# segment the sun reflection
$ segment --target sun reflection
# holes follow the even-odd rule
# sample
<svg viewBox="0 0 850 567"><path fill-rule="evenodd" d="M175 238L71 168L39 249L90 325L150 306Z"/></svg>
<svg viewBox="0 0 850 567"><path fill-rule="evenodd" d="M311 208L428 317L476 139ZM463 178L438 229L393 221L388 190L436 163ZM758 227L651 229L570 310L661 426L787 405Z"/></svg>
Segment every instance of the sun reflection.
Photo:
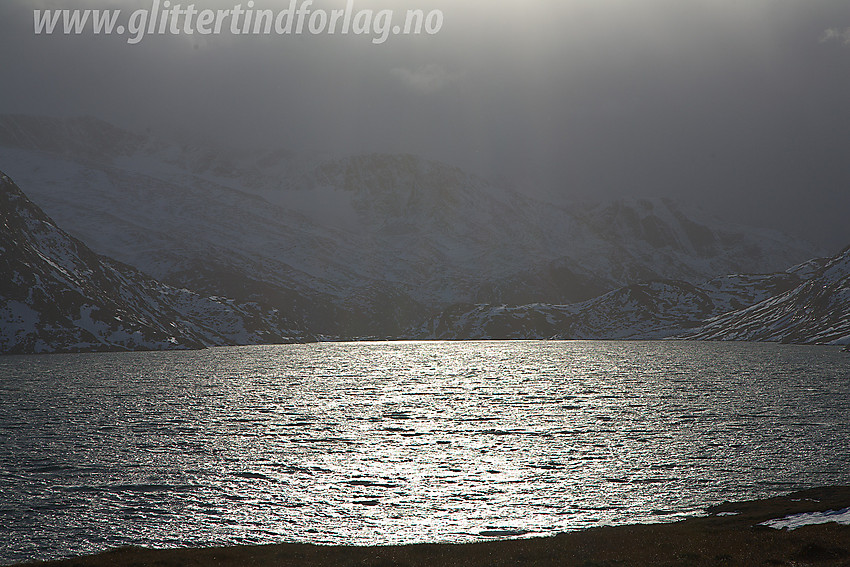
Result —
<svg viewBox="0 0 850 567"><path fill-rule="evenodd" d="M98 547L90 534L110 534L102 545L198 545L292 541L349 544L477 541L483 538L542 535L594 525L674 520L708 502L756 497L770 490L771 482L814 478L825 484L849 483L850 458L839 416L850 411L845 357L832 359L828 351L769 345L738 345L722 350L708 344L570 342L480 343L337 344L254 347L161 355L121 354L121 372L109 375L93 367L99 359L66 368L62 385L18 379L19 390L3 390L16 399L0 407L0 424L21 424L7 431L0 457L12 476L0 478L9 507L31 510L31 517L49 521L59 549L81 551ZM828 468L809 457L825 450L832 456ZM114 385L101 390L88 387L93 375ZM811 370L810 380L799 380L799 362ZM40 512L30 508L30 498L37 498ZM9 411L30 412L26 419ZM15 533L30 533L19 524Z"/></svg>

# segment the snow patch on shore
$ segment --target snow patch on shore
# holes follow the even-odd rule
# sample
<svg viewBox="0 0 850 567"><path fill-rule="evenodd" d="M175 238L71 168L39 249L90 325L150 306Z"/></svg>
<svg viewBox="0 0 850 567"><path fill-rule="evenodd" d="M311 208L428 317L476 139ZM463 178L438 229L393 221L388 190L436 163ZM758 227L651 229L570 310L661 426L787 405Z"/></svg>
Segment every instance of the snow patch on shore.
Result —
<svg viewBox="0 0 850 567"><path fill-rule="evenodd" d="M780 519L776 519L763 522L759 525L767 526L776 529L783 529L792 530L803 526L821 524L833 522L845 525L850 525L850 507L836 511L832 510L821 512L806 513L791 515Z"/></svg>

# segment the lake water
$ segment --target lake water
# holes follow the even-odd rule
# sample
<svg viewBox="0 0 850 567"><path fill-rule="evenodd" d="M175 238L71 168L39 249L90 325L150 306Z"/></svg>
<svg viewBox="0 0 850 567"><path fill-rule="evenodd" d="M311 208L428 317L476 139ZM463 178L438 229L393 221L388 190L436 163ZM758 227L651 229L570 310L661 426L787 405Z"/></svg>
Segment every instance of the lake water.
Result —
<svg viewBox="0 0 850 567"><path fill-rule="evenodd" d="M128 544L160 547L283 542L366 544L473 541L495 537L543 535L603 524L666 521L700 513L705 505L828 484L850 484L850 355L835 348L760 344L672 342L459 342L455 343L338 343L209 349L205 351L2 357L0 366L0 563L66 556Z"/></svg>

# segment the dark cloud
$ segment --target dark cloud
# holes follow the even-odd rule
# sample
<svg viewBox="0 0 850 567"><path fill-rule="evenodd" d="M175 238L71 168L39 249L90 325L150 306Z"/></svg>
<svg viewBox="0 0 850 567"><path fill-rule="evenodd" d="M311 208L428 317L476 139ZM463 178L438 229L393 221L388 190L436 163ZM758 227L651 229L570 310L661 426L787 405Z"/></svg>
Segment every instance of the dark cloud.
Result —
<svg viewBox="0 0 850 567"><path fill-rule="evenodd" d="M0 104L3 111L66 115L91 114L139 131L148 128L167 136L245 146L272 145L338 151L400 151L443 160L494 178L505 178L530 191L552 191L566 196L669 195L685 201L695 201L750 222L785 228L834 248L850 242L845 218L850 211L850 172L845 131L850 119L850 51L845 47L850 8L843 0L581 0L357 1L358 9L442 9L445 21L438 35L392 36L378 46L367 36L152 36L133 46L120 37L34 36L31 11L36 7L137 9L151 3L81 0L62 2L7 0L0 8L0 60L4 75ZM289 2L256 0L256 8L283 9ZM232 8L237 2L196 2L199 7ZM330 9L345 4L316 1L313 7Z"/></svg>

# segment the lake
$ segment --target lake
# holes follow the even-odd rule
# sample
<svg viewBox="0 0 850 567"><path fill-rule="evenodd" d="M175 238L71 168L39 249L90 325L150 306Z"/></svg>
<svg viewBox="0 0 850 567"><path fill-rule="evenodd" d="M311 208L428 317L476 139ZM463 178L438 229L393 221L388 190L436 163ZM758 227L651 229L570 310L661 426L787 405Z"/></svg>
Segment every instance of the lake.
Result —
<svg viewBox="0 0 850 567"><path fill-rule="evenodd" d="M335 343L222 348L197 351L0 357L0 563L60 557L124 545L159 547L291 542L368 545L425 542L466 542L492 538L545 535L597 525L676 520L723 501L756 498L819 485L850 484L850 355L837 348L746 343L557 341Z"/></svg>

